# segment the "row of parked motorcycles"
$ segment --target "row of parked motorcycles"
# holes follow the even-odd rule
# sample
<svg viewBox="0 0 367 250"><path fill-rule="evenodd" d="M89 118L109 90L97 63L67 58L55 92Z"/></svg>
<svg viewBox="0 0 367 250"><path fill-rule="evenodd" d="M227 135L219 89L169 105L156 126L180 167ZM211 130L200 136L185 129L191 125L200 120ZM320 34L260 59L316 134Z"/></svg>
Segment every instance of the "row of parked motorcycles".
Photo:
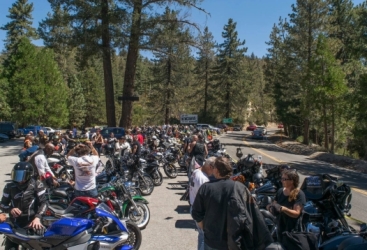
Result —
<svg viewBox="0 0 367 250"><path fill-rule="evenodd" d="M318 237L317 245L312 249L327 250L346 250L367 249L367 228L366 224L361 224L359 232L349 225L345 217L350 215L352 195L350 186L330 174L320 174L306 177L300 188L305 194L307 202L304 207L302 220L301 231L307 233L313 233ZM254 155L249 154L244 159L241 149L237 147L237 153L238 161L233 161L231 158L234 175L232 179L237 180L242 179L244 184L250 189L258 205L271 234L275 242L277 241L277 234L282 232L277 232L277 218L266 209L267 205L271 204L278 190L282 187L281 179L283 170L298 171L287 165L275 165L263 164L260 155L256 160ZM222 156L227 155L222 152Z"/></svg>
<svg viewBox="0 0 367 250"><path fill-rule="evenodd" d="M54 152L47 160L51 170L59 182L59 186L53 186L52 174L46 175L48 207L46 212L42 219L42 224L48 229L44 234L38 235L28 230L15 227L7 223L0 224L0 232L21 245L26 249L100 249L139 249L142 241L141 230L147 227L151 218L147 200L142 196L150 195L156 186L162 185L163 177L161 167L168 178L177 178L178 171L175 165L182 155L181 150L181 144L174 139L168 138L157 143L157 150L153 151L149 150L147 146L142 146L140 156L128 154L121 155L116 152L113 144L107 144L104 148L103 152L107 160L104 165L102 161L98 162L96 180L99 198L81 197L74 198L74 190L70 182L75 180L73 167L69 165L65 156L70 149L80 142L74 142L66 147L64 151Z"/></svg>

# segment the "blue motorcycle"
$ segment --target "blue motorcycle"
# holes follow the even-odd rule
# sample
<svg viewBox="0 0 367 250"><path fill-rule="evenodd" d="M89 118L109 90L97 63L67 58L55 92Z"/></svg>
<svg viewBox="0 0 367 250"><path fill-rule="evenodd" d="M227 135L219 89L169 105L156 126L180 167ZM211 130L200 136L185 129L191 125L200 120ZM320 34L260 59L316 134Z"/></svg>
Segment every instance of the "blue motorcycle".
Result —
<svg viewBox="0 0 367 250"><path fill-rule="evenodd" d="M0 233L4 234L10 240L26 249L44 250L42 249L79 250L102 249L130 250L135 249L128 244L129 233L127 225L125 221L120 220L115 216L107 205L101 203L96 207L95 211L97 218L95 221L87 219L77 218L62 218L51 224L43 235L35 235L32 229L15 228L13 225L5 222L0 224ZM113 226L115 230L107 230Z"/></svg>

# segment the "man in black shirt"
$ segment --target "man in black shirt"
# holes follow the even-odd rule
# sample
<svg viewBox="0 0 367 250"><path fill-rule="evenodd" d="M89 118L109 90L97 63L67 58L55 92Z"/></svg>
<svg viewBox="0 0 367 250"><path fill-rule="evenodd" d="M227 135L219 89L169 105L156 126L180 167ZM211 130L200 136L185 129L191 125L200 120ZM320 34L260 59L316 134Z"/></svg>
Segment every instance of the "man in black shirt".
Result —
<svg viewBox="0 0 367 250"><path fill-rule="evenodd" d="M133 141L131 145L132 150L132 154L134 155L138 155L138 156L140 155L141 145L138 140L138 136L136 135L133 136Z"/></svg>
<svg viewBox="0 0 367 250"><path fill-rule="evenodd" d="M192 217L197 223L199 227L203 228L205 245L204 249L209 250L246 249L265 249L272 241L270 233L256 204L247 188L242 183L231 180L232 170L230 163L225 157L218 157L214 163L213 174L216 180L205 183L199 189L192 207Z"/></svg>

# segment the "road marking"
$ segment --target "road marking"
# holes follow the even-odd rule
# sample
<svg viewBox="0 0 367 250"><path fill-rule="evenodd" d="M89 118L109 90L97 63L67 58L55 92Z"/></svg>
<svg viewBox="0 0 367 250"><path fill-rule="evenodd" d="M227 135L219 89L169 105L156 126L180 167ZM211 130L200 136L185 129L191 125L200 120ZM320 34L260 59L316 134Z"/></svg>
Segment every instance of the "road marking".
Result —
<svg viewBox="0 0 367 250"><path fill-rule="evenodd" d="M244 137L243 140L244 144L260 154L265 155L266 157L271 159L279 163L284 164L285 162L278 159L267 154L262 151L257 149L252 146L250 145L252 144L247 143L245 139L247 137Z"/></svg>
<svg viewBox="0 0 367 250"><path fill-rule="evenodd" d="M353 190L357 192L367 196L367 191L359 189L355 187L351 187L352 189Z"/></svg>
<svg viewBox="0 0 367 250"><path fill-rule="evenodd" d="M356 222L360 224L366 223L359 220L352 217L350 217L346 215L345 214L344 218L355 221Z"/></svg>
<svg viewBox="0 0 367 250"><path fill-rule="evenodd" d="M244 144L260 154L264 155L269 158L277 162L282 164L286 164L286 162L284 162L263 152L263 151L257 149L252 146L250 145L252 144L247 143L245 139L247 138L245 136L243 139ZM359 189L355 187L351 187L352 191L353 189L354 191L367 196L367 191ZM364 223L359 220L352 217L344 216L347 218L356 221L360 223Z"/></svg>

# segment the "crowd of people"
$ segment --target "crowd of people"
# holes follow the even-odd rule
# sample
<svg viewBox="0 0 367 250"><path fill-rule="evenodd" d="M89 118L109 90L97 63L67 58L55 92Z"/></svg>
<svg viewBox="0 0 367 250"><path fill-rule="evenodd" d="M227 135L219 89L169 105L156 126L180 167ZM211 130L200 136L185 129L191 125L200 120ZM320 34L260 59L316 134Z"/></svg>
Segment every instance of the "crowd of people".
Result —
<svg viewBox="0 0 367 250"><path fill-rule="evenodd" d="M153 150L157 147L156 140L171 136L183 136L183 153L191 157L195 157L197 168L190 175L189 199L191 216L195 220L198 232L198 250L245 249L266 249L273 241L272 237L250 191L242 183L231 180L233 168L226 157L208 157L208 150L206 140L211 136L210 131L204 131L188 126L167 126L146 127L127 129L125 135L116 138L114 134L110 134L108 139L103 138L99 129L83 131L82 136L77 137L76 131L68 130L62 135L59 131L49 138L43 131L39 131L38 135L29 134L25 135L23 152L33 147L38 147L27 159L16 164L12 171L11 177L13 182L7 184L4 189L0 205L2 212L9 213L10 221L20 227L29 227L40 231L45 230L39 220L44 215L46 206L46 188L47 174L52 174L53 185L58 185L57 180L53 175L46 158L56 150L63 149L70 143L85 138L85 143L78 144L66 153L67 160L74 167L75 175L75 180L72 184L75 190L75 196L98 197L96 185L96 167L104 147L111 145L118 155L131 154L140 155L141 145L145 144ZM282 242L282 232L294 230L305 203L305 194L298 188L299 182L299 175L294 171L285 171L282 175L283 188L279 189L273 203L266 208L278 219L278 241ZM5 243L5 249L17 249L17 245L7 239ZM5 215L1 214L0 220L5 220Z"/></svg>

